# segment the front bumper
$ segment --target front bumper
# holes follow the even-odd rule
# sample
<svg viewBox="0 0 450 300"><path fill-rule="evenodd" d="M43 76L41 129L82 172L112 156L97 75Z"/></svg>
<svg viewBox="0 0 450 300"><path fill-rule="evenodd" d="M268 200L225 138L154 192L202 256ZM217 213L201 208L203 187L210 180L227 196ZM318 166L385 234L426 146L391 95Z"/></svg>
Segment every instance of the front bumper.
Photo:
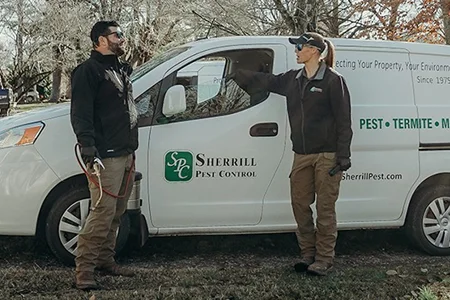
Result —
<svg viewBox="0 0 450 300"><path fill-rule="evenodd" d="M0 150L0 235L34 235L40 209L44 200L50 189L59 179L40 155L33 145L1 149Z"/></svg>

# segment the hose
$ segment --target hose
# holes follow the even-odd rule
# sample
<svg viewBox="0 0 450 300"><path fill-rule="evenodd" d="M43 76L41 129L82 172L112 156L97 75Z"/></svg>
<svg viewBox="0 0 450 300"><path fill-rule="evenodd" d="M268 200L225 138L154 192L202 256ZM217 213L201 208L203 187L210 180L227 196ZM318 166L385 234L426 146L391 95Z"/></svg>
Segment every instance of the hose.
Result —
<svg viewBox="0 0 450 300"><path fill-rule="evenodd" d="M100 193L99 197L95 204L95 206L90 209L93 211L96 209L100 202L102 198L103 194L103 190L101 182L101 178L100 167L98 162L94 162L93 167L94 171L93 174L97 176L98 180L99 191Z"/></svg>
<svg viewBox="0 0 450 300"><path fill-rule="evenodd" d="M117 195L107 190L102 187L101 180L100 163L94 161L93 167L94 171L92 174L89 173L84 163L80 158L80 153L81 144L77 143L75 145L75 155L78 163L82 170L85 174L87 176L88 180L95 184L99 188L100 194L99 198L96 202L95 206L90 208L92 211L96 209L99 204L104 193L110 196L118 199L123 198L127 194L132 173L135 168L135 159L133 155L132 164L126 181L125 192L121 195ZM96 179L97 176L97 181Z"/></svg>

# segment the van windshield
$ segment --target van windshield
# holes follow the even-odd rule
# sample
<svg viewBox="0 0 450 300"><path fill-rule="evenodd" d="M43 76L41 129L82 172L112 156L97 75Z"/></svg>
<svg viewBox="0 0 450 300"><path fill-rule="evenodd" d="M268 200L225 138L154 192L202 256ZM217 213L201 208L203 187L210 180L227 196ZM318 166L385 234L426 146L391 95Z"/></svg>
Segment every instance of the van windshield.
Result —
<svg viewBox="0 0 450 300"><path fill-rule="evenodd" d="M190 48L191 47L177 47L167 51L155 56L155 57L136 68L131 75L131 81L133 82L147 73L166 61L167 61L178 55L183 52L184 52Z"/></svg>

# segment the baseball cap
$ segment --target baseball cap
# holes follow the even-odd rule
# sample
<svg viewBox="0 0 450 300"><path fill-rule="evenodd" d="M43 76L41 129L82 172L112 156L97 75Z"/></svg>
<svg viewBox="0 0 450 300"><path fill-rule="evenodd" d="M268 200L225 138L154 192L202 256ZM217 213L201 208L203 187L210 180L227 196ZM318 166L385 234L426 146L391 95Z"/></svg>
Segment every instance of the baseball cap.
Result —
<svg viewBox="0 0 450 300"><path fill-rule="evenodd" d="M289 38L289 42L294 45L301 44L306 44L317 47L322 53L325 50L326 46L324 39L321 35L314 33L305 33L300 36L301 37L295 38Z"/></svg>

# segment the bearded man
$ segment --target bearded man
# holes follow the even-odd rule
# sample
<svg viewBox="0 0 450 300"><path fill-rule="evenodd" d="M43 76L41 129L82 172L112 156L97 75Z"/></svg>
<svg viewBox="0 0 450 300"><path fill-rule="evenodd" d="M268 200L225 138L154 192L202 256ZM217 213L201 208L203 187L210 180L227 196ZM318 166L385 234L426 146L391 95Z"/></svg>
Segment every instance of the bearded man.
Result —
<svg viewBox="0 0 450 300"><path fill-rule="evenodd" d="M76 287L82 290L99 289L94 277L94 270L99 269L111 275L133 276L133 271L117 265L114 259L116 235L122 214L125 212L134 179L134 166L135 152L138 146L137 112L132 94L132 87L129 77L133 69L127 64L120 61L119 57L124 54L125 38L118 23L114 21L99 21L93 27L90 34L93 46L90 57L73 70L71 80L72 95L71 100L71 124L79 145L82 159L89 174L94 172L94 164L99 158L103 165L100 177L103 193L92 177L87 175L91 199L91 210L79 235L75 260L76 266Z"/></svg>

